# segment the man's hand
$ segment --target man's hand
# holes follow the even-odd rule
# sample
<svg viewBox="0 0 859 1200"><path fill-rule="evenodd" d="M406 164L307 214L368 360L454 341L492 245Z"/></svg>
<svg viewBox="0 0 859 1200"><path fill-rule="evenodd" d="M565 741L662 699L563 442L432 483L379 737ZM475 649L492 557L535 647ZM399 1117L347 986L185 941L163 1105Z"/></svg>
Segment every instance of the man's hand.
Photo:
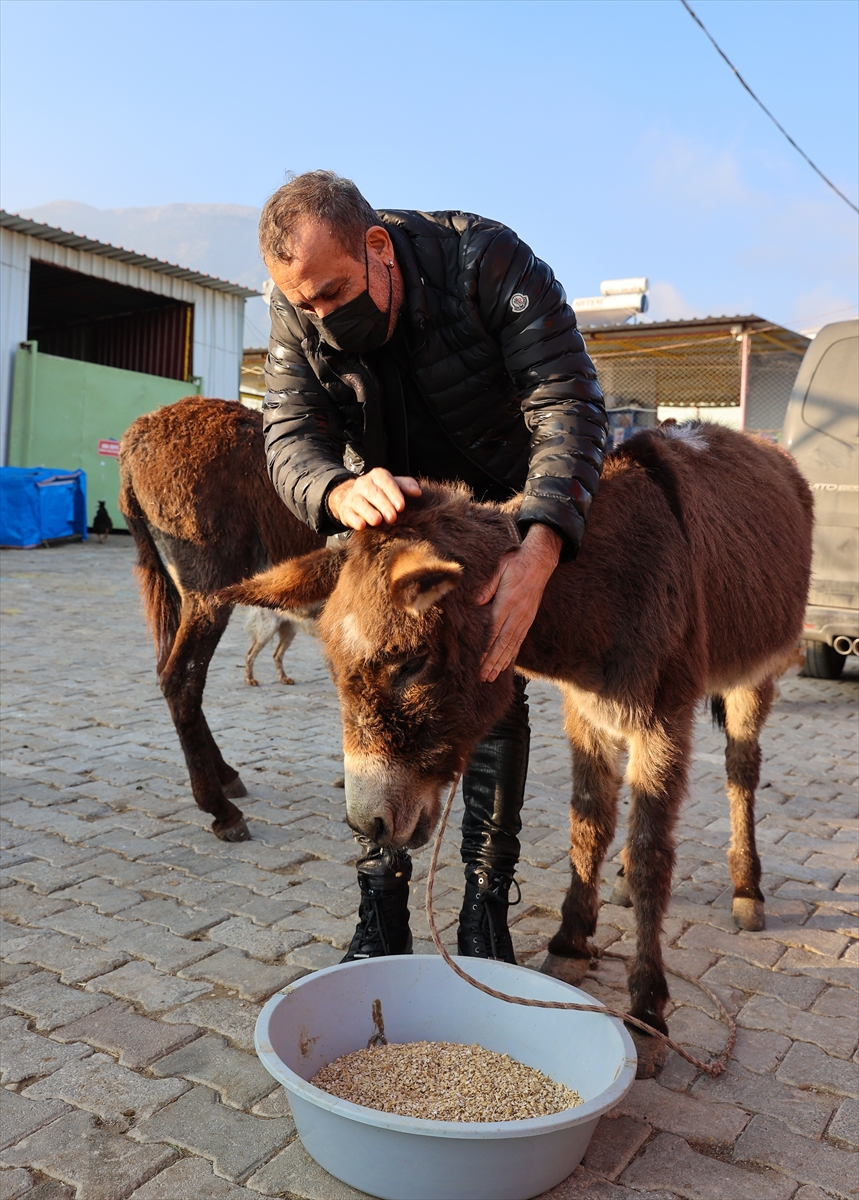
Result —
<svg viewBox="0 0 859 1200"><path fill-rule="evenodd" d="M490 631L490 643L481 663L481 681L492 682L513 663L538 611L545 587L557 564L562 544L561 536L548 526L535 524L530 527L522 545L503 556L493 577L477 596L477 604L485 604L494 598Z"/></svg>
<svg viewBox="0 0 859 1200"><path fill-rule="evenodd" d="M377 526L383 523L392 524L396 522L397 516L405 508L405 496L417 497L421 495L421 488L413 477L394 476L384 468L374 468L366 474L343 482L332 489L325 498L331 515L341 524L358 532L368 526Z"/></svg>

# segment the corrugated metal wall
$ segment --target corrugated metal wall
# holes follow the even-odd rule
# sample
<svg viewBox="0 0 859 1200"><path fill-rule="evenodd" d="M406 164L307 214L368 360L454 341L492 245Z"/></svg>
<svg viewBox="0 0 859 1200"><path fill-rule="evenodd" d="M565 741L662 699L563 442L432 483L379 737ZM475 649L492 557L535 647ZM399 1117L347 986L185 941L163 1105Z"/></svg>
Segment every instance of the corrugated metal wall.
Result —
<svg viewBox="0 0 859 1200"><path fill-rule="evenodd" d="M193 306L181 303L167 307L38 333L29 332L31 337L37 337L40 352L178 380L186 380L190 373L193 320Z"/></svg>
<svg viewBox="0 0 859 1200"><path fill-rule="evenodd" d="M0 264L2 268L2 298L3 316L0 331L0 461L6 462L14 351L27 337L27 318L30 258L35 259L173 299L194 307L191 365L189 373L202 378L205 394L226 399L238 399L244 322L244 299L99 255L58 245L0 228Z"/></svg>

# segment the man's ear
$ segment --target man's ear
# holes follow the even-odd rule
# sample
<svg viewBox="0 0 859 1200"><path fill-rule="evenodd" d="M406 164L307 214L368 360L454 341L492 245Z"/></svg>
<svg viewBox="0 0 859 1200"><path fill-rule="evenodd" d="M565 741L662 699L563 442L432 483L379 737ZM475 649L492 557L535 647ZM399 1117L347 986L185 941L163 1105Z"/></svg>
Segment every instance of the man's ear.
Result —
<svg viewBox="0 0 859 1200"><path fill-rule="evenodd" d="M458 584L462 571L461 565L454 561L441 559L429 542L421 541L400 549L393 555L388 567L388 580L392 598L396 606L416 616L425 612Z"/></svg>
<svg viewBox="0 0 859 1200"><path fill-rule="evenodd" d="M220 604L241 604L288 611L314 605L327 600L337 583L344 558L344 551L324 548L301 557L289 560L219 592L217 598Z"/></svg>

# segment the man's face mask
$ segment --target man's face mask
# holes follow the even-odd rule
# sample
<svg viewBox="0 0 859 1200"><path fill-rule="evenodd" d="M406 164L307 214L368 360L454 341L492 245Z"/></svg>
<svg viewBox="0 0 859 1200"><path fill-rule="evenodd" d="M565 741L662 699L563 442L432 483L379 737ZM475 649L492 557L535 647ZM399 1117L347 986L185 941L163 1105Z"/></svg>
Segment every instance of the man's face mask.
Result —
<svg viewBox="0 0 859 1200"><path fill-rule="evenodd" d="M369 290L369 266L367 248L365 243L366 285L364 291L323 318L312 315L308 316L324 341L334 349L349 353L369 352L382 346L387 339L390 322L392 299L392 282L390 268L388 278L389 292L386 310L380 310L372 299Z"/></svg>

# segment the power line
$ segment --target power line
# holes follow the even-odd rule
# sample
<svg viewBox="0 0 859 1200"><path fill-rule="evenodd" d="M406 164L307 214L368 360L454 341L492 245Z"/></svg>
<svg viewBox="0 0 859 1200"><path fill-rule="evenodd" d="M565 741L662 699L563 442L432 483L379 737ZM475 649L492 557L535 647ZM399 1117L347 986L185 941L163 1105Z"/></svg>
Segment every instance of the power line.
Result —
<svg viewBox="0 0 859 1200"><path fill-rule="evenodd" d="M680 0L686 10L708 38L718 53L728 66L742 86L776 126L787 140L826 184L858 214L859 207L840 190L815 164L787 132L754 92L715 40L686 0Z"/></svg>

